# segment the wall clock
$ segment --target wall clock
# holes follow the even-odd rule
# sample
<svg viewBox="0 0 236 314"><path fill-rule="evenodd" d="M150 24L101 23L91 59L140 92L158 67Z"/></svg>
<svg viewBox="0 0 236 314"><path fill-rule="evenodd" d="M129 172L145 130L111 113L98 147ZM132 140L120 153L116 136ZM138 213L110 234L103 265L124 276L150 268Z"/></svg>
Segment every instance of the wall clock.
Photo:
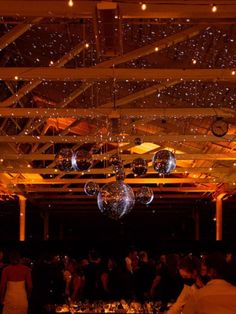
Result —
<svg viewBox="0 0 236 314"><path fill-rule="evenodd" d="M213 134L214 135L218 137L222 137L227 134L229 126L227 122L222 118L218 118L212 123L211 128L211 130Z"/></svg>

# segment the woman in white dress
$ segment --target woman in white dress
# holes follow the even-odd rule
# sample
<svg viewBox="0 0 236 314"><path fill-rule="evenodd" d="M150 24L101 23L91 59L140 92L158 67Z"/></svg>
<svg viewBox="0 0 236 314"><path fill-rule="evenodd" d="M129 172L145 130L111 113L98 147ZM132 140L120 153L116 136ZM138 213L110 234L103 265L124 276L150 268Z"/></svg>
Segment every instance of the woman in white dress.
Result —
<svg viewBox="0 0 236 314"><path fill-rule="evenodd" d="M19 253L15 252L10 255L10 265L4 268L2 275L0 289L0 296L1 300L0 300L3 305L3 314L27 314L28 308L28 299L30 295L32 287L31 272L30 268L21 264L20 263L20 258Z"/></svg>

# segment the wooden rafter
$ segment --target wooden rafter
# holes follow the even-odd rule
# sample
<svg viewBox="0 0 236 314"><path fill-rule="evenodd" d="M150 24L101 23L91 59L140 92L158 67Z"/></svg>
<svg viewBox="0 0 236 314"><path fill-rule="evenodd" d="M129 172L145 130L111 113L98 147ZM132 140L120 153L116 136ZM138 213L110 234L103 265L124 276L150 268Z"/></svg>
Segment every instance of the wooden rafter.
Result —
<svg viewBox="0 0 236 314"><path fill-rule="evenodd" d="M232 161L236 160L236 152L226 152L224 153L200 153L190 154L192 153L175 154L176 160L213 160ZM55 160L55 154L41 154L37 153L23 154L15 154L7 153L7 154L2 152L0 155L0 158L4 160L26 160L30 161L35 160ZM147 153L143 154L120 154L121 158L125 161L130 162L135 158L141 157L151 161L153 154ZM108 153L96 155L92 155L92 159L96 161L97 160L101 160L108 159L116 150L113 152L111 151Z"/></svg>
<svg viewBox="0 0 236 314"><path fill-rule="evenodd" d="M66 144L71 143L93 143L100 140L100 136L92 135L85 136L59 136L25 136L21 135L11 136L5 135L7 136L0 136L0 142L5 143L62 143ZM223 142L232 142L236 141L235 135L233 134L226 135L222 137L216 137L212 135L192 134L187 134L185 135L181 134L177 135L167 134L159 134L155 135L149 135L141 136L142 140L148 142L153 142L155 143L168 141L169 142ZM137 136L126 135L112 136L104 136L103 139L104 142L125 142L133 142Z"/></svg>
<svg viewBox="0 0 236 314"><path fill-rule="evenodd" d="M86 109L70 108L65 109L59 108L0 108L0 117L23 118L35 118L39 117L50 118L64 118L68 117L79 118L87 118L112 117L113 113L120 117L141 118L150 118L154 119L159 118L188 118L190 117L198 119L205 117L214 117L216 116L228 118L235 118L236 113L234 109L229 108L225 107L217 108L206 107L200 108L189 108L186 111L186 107L184 108L175 108L175 111L171 108L142 108L141 112L135 110L131 108L117 108L114 112L112 109L101 107L97 108ZM119 100L118 103L119 106Z"/></svg>
<svg viewBox="0 0 236 314"><path fill-rule="evenodd" d="M2 50L7 47L7 46L13 42L19 37L27 31L33 26L42 20L41 16L36 18L30 18L23 22L19 24L12 29L1 37L0 40L0 50Z"/></svg>
<svg viewBox="0 0 236 314"><path fill-rule="evenodd" d="M236 14L236 4L235 0L221 1L214 1L218 6L217 12L213 14L211 10L212 5L212 1L205 0L200 3L196 1L192 1L188 4L184 0L173 3L171 0L167 0L164 2L151 2L147 1L147 9L144 11L141 10L139 2L128 3L122 2L119 3L120 13L123 19L142 18L142 19L149 18L207 18L211 19L218 18L234 18ZM8 2L1 0L0 3L0 11L3 16L15 16L19 15L24 16L39 16L51 18L53 17L76 18L92 18L95 8L100 1L75 1L73 8L70 7L63 1L58 0L54 1L43 1L37 0L33 2L29 0L20 1L16 0L11 0L11 6Z"/></svg>
<svg viewBox="0 0 236 314"><path fill-rule="evenodd" d="M164 79L190 81L194 80L209 81L219 81L236 82L235 70L233 73L231 69L152 69L139 69L121 68L117 69L101 68L78 68L74 69L58 68L36 67L38 68L16 67L8 67L6 68L0 68L0 77L5 80L15 80L16 75L19 80L35 80L39 78L38 84L40 84L42 80L63 81L98 80L108 80L112 79L123 80L139 81L166 80ZM1 107L9 106L6 101L0 103Z"/></svg>
<svg viewBox="0 0 236 314"><path fill-rule="evenodd" d="M9 107L20 100L23 97L31 91L40 84L41 84L42 80L43 79L39 79L40 75L39 77L35 77L34 80L26 84L21 88L13 95L8 98L2 102L1 102L0 106L5 107ZM60 67L64 65L69 61L72 59L82 51L85 47L84 43L82 42L75 47L68 53L52 65L52 67ZM13 79L14 80L15 80L17 75L16 72Z"/></svg>

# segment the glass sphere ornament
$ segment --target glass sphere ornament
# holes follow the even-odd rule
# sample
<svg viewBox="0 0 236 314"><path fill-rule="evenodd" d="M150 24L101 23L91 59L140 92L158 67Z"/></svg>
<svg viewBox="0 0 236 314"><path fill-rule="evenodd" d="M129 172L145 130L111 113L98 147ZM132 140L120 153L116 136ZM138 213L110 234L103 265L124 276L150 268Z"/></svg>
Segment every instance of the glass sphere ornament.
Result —
<svg viewBox="0 0 236 314"><path fill-rule="evenodd" d="M84 188L84 192L89 196L93 196L98 194L99 190L99 185L95 182L91 181L87 181L89 182L85 183Z"/></svg>
<svg viewBox="0 0 236 314"><path fill-rule="evenodd" d="M140 187L136 192L136 196L135 194L136 201L142 204L148 205L149 204L153 201L154 197L154 195L153 191L150 187L142 186L144 187Z"/></svg>
<svg viewBox="0 0 236 314"><path fill-rule="evenodd" d="M109 164L113 166L116 166L122 164L122 162L121 157L117 154L112 155L109 159Z"/></svg>
<svg viewBox="0 0 236 314"><path fill-rule="evenodd" d="M171 151L167 150L161 150L157 152L156 152L153 157L152 162L155 172L156 171L160 174L168 174L172 172L175 169L176 165L176 160L175 156Z"/></svg>
<svg viewBox="0 0 236 314"><path fill-rule="evenodd" d="M148 164L146 160L142 158L138 158L134 159L131 165L132 170L134 174L138 176L142 176L145 175L148 169Z"/></svg>
<svg viewBox="0 0 236 314"><path fill-rule="evenodd" d="M83 171L87 170L91 167L93 162L92 159L92 154L89 152L85 150L79 150L75 152L74 152L72 156L72 166L74 170L79 171Z"/></svg>
<svg viewBox="0 0 236 314"><path fill-rule="evenodd" d="M121 181L114 181L116 182L111 182L103 186L100 190L97 197L97 202L99 209L102 213L110 218L117 220L128 214L132 209L135 203L135 197L132 188L128 185Z"/></svg>
<svg viewBox="0 0 236 314"><path fill-rule="evenodd" d="M134 143L137 147L138 146L142 144L142 139L137 137L136 139L135 137Z"/></svg>
<svg viewBox="0 0 236 314"><path fill-rule="evenodd" d="M56 154L55 159L55 164L56 168L57 168L62 171L71 171L72 169L72 154L73 154L71 149L67 148L63 148Z"/></svg>

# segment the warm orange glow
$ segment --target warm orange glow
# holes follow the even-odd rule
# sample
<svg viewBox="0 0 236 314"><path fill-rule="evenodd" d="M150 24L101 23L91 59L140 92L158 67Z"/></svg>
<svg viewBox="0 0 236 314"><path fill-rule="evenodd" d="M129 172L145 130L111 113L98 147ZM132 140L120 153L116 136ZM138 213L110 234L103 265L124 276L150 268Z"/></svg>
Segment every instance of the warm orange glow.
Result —
<svg viewBox="0 0 236 314"><path fill-rule="evenodd" d="M145 142L138 146L135 146L130 149L131 151L131 153L142 154L143 154L156 149L160 147L160 146L153 143L147 143Z"/></svg>
<svg viewBox="0 0 236 314"><path fill-rule="evenodd" d="M48 128L49 127L53 127L59 130L63 130L70 126L72 123L76 121L76 119L74 118L56 118L58 119L49 118L47 121ZM96 128L96 126L94 126L85 121L80 121L77 126L71 128L70 132L79 135L85 135L89 134L92 130ZM101 131L104 132L104 130Z"/></svg>
<svg viewBox="0 0 236 314"><path fill-rule="evenodd" d="M19 239L21 241L25 241L25 218L26 202L26 198L23 196L19 195L20 214L19 223L20 224Z"/></svg>

